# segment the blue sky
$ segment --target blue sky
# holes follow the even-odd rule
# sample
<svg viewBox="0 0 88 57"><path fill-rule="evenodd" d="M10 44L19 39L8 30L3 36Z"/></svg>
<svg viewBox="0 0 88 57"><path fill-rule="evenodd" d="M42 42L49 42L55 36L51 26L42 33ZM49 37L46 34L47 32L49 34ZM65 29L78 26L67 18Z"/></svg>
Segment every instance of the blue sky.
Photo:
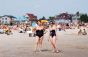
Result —
<svg viewBox="0 0 88 57"><path fill-rule="evenodd" d="M82 13L88 13L88 5L87 7L88 0L0 0L0 15L8 15L21 16L25 15L27 13L32 13L38 16L38 18L42 18L40 17L44 16L48 18L49 16L53 16L63 12L76 13L78 11Z"/></svg>

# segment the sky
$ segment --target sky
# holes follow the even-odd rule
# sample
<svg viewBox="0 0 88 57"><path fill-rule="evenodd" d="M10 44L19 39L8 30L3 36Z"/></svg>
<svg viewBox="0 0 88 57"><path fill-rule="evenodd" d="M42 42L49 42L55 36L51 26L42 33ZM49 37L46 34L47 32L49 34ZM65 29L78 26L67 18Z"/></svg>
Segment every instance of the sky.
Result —
<svg viewBox="0 0 88 57"><path fill-rule="evenodd" d="M50 16L54 16L59 14L60 13L66 12L71 13L76 13L78 11L82 13L88 13L88 5L87 7L88 0L0 0L0 16L5 15L10 15L19 16L23 16L27 14L25 13L32 13L36 15L36 17L37 15L39 19L40 18L44 16L47 18Z"/></svg>

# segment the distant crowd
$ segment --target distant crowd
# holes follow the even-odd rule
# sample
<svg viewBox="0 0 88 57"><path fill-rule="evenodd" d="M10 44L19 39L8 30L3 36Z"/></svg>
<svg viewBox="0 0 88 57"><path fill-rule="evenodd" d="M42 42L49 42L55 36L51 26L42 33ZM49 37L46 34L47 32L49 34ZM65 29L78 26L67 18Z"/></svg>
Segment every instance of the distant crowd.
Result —
<svg viewBox="0 0 88 57"><path fill-rule="evenodd" d="M9 25L0 25L0 34L5 34L9 35L15 33L11 31L14 30L16 30L20 33L29 33L29 35L30 37L33 32L34 35L32 36L35 36L34 32L35 34L34 28L36 27L33 27L29 24L24 24L26 23L22 24L19 24L11 26ZM66 24L62 23L57 23L59 24L56 24L58 32L59 31L63 31L61 30L66 31L66 29L75 29L75 28L79 29L78 34L79 35L83 35L81 34L86 35L87 33L85 28L88 28L88 24L75 24L77 25L73 24L69 23L71 24L66 23L68 24L64 23ZM46 24L43 24L46 30L47 28L48 30L50 23ZM36 25L37 27L37 22ZM85 33L84 34L84 32L85 32Z"/></svg>

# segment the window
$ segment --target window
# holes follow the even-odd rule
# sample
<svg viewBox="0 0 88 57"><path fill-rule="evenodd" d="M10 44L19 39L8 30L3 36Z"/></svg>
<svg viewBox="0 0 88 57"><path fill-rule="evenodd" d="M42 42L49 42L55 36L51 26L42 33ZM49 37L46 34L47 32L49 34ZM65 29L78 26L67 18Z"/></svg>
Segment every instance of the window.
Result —
<svg viewBox="0 0 88 57"><path fill-rule="evenodd" d="M5 24L7 24L7 21L5 21Z"/></svg>
<svg viewBox="0 0 88 57"><path fill-rule="evenodd" d="M7 18L4 19L7 20Z"/></svg>

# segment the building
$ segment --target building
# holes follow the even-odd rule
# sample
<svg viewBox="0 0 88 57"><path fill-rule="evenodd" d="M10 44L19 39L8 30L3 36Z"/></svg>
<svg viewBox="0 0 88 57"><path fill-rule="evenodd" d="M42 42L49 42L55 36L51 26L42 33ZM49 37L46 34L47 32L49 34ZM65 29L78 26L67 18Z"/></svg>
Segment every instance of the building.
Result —
<svg viewBox="0 0 88 57"><path fill-rule="evenodd" d="M3 24L9 24L13 22L15 17L10 15L3 15L5 16L1 16L0 19L0 23Z"/></svg>
<svg viewBox="0 0 88 57"><path fill-rule="evenodd" d="M72 15L72 23L76 23L75 24L79 23L79 21L81 14L80 15L78 11L77 13Z"/></svg>
<svg viewBox="0 0 88 57"><path fill-rule="evenodd" d="M26 14L27 16L28 21L36 21L37 20L37 16L36 16L33 14L28 13Z"/></svg>
<svg viewBox="0 0 88 57"><path fill-rule="evenodd" d="M35 14L27 13L25 16L26 22L24 23L27 23L31 25L33 24L31 23L35 23L37 20L37 16L33 15Z"/></svg>
<svg viewBox="0 0 88 57"><path fill-rule="evenodd" d="M60 23L70 23L72 20L72 14L65 13L61 13L61 14L55 16L55 22Z"/></svg>

